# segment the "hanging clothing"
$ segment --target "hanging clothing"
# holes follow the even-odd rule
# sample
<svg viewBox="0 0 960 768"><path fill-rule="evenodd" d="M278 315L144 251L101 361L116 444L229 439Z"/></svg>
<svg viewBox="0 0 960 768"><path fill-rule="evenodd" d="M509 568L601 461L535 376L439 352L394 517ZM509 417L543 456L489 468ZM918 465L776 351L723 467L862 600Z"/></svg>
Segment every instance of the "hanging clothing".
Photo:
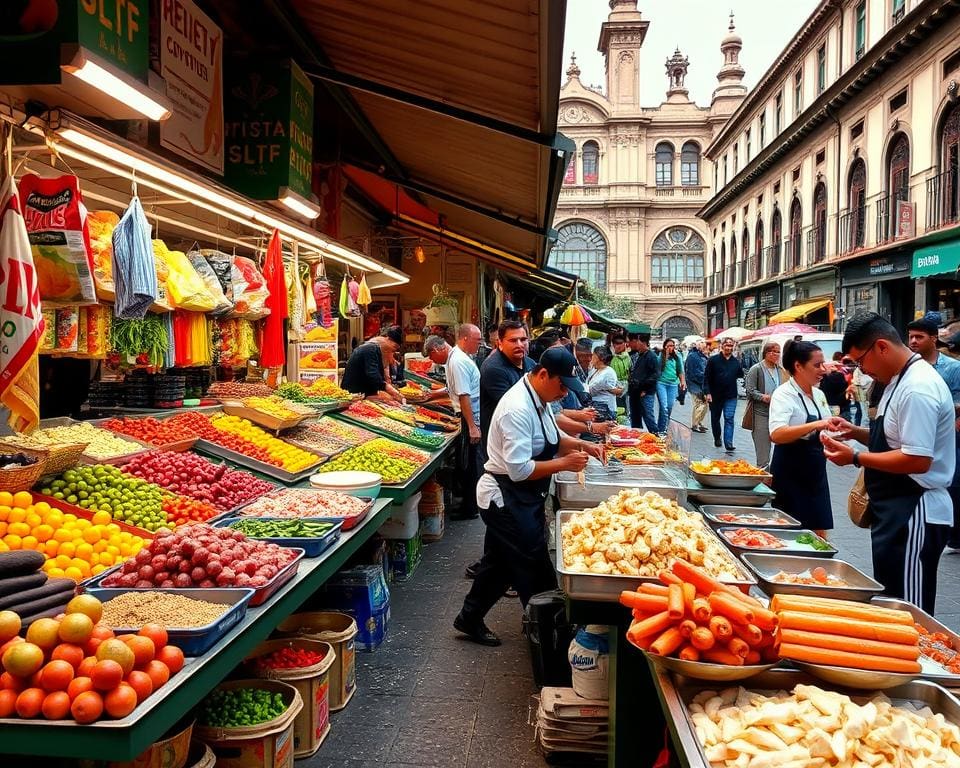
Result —
<svg viewBox="0 0 960 768"><path fill-rule="evenodd" d="M279 232L275 229L271 237L264 265L263 276L270 294L265 303L270 311L264 322L260 358L260 365L266 369L285 365L285 357L286 347L284 329L284 321L288 316L288 308L286 284L282 255L282 245Z"/></svg>

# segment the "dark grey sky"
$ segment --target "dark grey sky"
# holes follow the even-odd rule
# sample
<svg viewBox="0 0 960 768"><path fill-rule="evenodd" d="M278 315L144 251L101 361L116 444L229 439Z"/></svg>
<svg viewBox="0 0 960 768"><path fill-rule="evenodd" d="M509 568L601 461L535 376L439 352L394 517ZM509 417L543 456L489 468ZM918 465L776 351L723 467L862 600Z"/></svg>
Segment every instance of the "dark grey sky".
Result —
<svg viewBox="0 0 960 768"><path fill-rule="evenodd" d="M643 106L655 106L664 100L667 86L664 63L677 46L691 60L686 84L692 99L701 105L708 105L723 60L718 45L727 32L730 11L734 10L737 33L744 39L740 60L746 71L745 84L751 88L787 44L816 6L819 0L726 0L639 0L638 8L650 24L641 54L641 102ZM572 50L576 52L582 82L587 85L605 85L604 59L596 49L602 22L606 20L609 10L607 0L567 0L567 19L565 37L565 70Z"/></svg>

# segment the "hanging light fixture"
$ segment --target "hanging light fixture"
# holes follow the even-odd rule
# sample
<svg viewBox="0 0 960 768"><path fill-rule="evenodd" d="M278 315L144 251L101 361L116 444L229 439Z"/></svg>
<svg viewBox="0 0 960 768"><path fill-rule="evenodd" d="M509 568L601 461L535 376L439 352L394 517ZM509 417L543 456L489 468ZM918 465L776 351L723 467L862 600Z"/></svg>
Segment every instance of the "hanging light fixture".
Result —
<svg viewBox="0 0 960 768"><path fill-rule="evenodd" d="M424 250L422 246L422 241L418 241L418 243L414 251L414 255L415 259L418 264L424 264L426 261L426 255Z"/></svg>

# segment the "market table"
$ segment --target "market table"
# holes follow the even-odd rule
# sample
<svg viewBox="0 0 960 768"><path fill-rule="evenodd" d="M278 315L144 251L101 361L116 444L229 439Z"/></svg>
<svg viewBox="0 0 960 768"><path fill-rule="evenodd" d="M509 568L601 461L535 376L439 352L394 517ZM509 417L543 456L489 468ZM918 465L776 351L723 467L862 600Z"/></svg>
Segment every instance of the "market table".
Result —
<svg viewBox="0 0 960 768"><path fill-rule="evenodd" d="M336 544L319 557L302 560L297 574L262 606L249 609L241 622L204 655L189 658L183 670L127 717L119 720L105 720L93 725L80 725L72 721L20 720L0 720L0 752L8 754L122 761L132 760L158 739L228 675L286 618L292 614L372 537L389 516L390 497L377 500L367 518L353 530L343 533Z"/></svg>

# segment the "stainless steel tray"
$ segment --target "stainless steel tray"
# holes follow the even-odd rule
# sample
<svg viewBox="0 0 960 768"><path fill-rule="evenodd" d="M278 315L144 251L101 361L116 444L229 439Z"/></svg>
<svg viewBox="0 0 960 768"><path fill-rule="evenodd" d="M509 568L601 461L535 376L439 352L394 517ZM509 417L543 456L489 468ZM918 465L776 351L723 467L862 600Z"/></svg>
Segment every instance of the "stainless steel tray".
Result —
<svg viewBox="0 0 960 768"><path fill-rule="evenodd" d="M697 481L703 486L709 488L748 490L754 488L757 484L771 481L773 476L768 473L753 475L717 474L699 472L691 468L690 472Z"/></svg>
<svg viewBox="0 0 960 768"><path fill-rule="evenodd" d="M907 611L914 617L914 621L932 633L942 633L949 638L955 649L960 649L960 636L918 607L906 601L878 596L873 598L871 602L881 607ZM960 688L960 676L948 672L938 663L922 655L920 659L922 670L919 676L923 679L930 680L950 688Z"/></svg>
<svg viewBox="0 0 960 768"><path fill-rule="evenodd" d="M737 525L748 525L752 527L767 527L781 529L801 528L803 524L785 513L772 507L757 508L748 506L728 505L708 505L700 505L700 510L712 527L716 528ZM752 516L755 522L734 522L718 519L718 516L725 514ZM776 522L780 518L785 522Z"/></svg>
<svg viewBox="0 0 960 768"><path fill-rule="evenodd" d="M704 682L676 675L662 669L655 669L654 673L669 726L689 768L711 768L694 729L688 706L698 694L710 689ZM917 680L883 691L896 705L912 704L916 706L929 706L934 713L940 713L950 722L960 725L960 702L949 691L929 681ZM747 690L771 694L781 691L789 691L799 684L810 684L847 694L856 702L862 704L874 698L875 693L846 689L839 686L825 685L807 673L782 669L775 669L756 676L743 685ZM722 691L717 687L718 694Z"/></svg>
<svg viewBox="0 0 960 768"><path fill-rule="evenodd" d="M867 602L883 591L883 586L870 577L847 562L837 559L823 559L817 562L811 562L809 557L800 555L751 552L742 553L741 559L756 576L761 589L768 595L780 594L831 598ZM800 573L813 567L822 567L827 573L845 581L848 586L810 585L780 583L772 580L775 575L781 571L792 573Z"/></svg>
<svg viewBox="0 0 960 768"><path fill-rule="evenodd" d="M775 496L774 491L764 484L758 484L751 490L734 489L704 488L696 479L691 477L688 481L687 488L687 498L702 505L735 505L757 507L762 507L771 503Z"/></svg>
<svg viewBox="0 0 960 768"><path fill-rule="evenodd" d="M570 599L588 600L606 602L618 602L620 594L623 590L635 589L640 583L660 583L656 577L618 575L590 574L568 571L563 564L562 526L573 514L577 514L580 510L562 510L557 513L555 529L557 560L557 571L560 578L560 586ZM732 562L742 575L743 579L723 581L746 591L757 584L756 580L744 566L731 556ZM705 526L706 535L720 541L712 530Z"/></svg>
<svg viewBox="0 0 960 768"><path fill-rule="evenodd" d="M835 556L838 550L831 545L829 550L816 550L811 545L795 543L795 539L802 534L808 534L816 536L812 531L805 529L775 530L760 528L753 526L727 526L716 529L717 534L726 546L740 556L749 553L787 554L810 558L831 558ZM759 531L772 535L786 542L786 547L773 549L768 548L740 547L730 541L724 534L728 531L734 531L742 528Z"/></svg>
<svg viewBox="0 0 960 768"><path fill-rule="evenodd" d="M585 476L585 483L581 485L575 473L565 472L558 473L555 478L557 493L562 507L566 509L584 509L595 506L627 488L636 488L646 491L653 491L682 505L686 503L686 491L680 479L660 467L646 467L635 467L643 471L634 476L626 476L620 473Z"/></svg>
<svg viewBox="0 0 960 768"><path fill-rule="evenodd" d="M319 461L298 473L291 473L281 468L266 463L201 438L195 445L195 449L206 454L223 458L233 463L256 471L287 484L293 484L309 477L323 462Z"/></svg>

